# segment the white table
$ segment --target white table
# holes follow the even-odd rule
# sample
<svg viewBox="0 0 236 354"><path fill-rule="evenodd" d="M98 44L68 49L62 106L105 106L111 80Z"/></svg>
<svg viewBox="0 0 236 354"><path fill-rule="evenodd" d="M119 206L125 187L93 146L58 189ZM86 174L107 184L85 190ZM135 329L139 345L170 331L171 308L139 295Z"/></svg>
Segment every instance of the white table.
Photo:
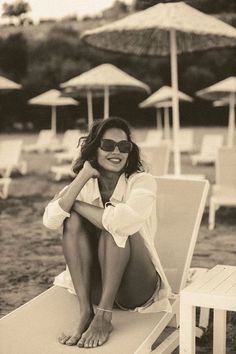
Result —
<svg viewBox="0 0 236 354"><path fill-rule="evenodd" d="M227 311L236 311L236 267L234 266L217 265L196 281L181 291L180 296L180 354L191 354L195 353L195 326L196 314L195 307L205 307L214 309L213 336L213 354L226 354L226 315Z"/></svg>

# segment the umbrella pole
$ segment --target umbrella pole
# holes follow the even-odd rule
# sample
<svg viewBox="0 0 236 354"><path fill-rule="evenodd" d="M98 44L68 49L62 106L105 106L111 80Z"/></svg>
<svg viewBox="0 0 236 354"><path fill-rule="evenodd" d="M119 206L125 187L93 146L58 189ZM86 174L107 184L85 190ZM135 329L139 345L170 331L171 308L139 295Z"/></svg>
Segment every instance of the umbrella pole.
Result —
<svg viewBox="0 0 236 354"><path fill-rule="evenodd" d="M179 141L178 142L179 136L179 111L178 88L178 78L177 57L176 38L176 34L175 30L171 30L170 33L170 45L171 67L171 81L173 92L172 102L173 110L173 136L174 158L174 174L178 176L179 175L181 174L180 158Z"/></svg>
<svg viewBox="0 0 236 354"><path fill-rule="evenodd" d="M227 146L230 147L234 146L233 145L234 136L235 130L235 93L233 92L230 93L229 111L229 116L228 133Z"/></svg>
<svg viewBox="0 0 236 354"><path fill-rule="evenodd" d="M104 88L104 119L108 118L109 116L109 88L110 87L106 86Z"/></svg>
<svg viewBox="0 0 236 354"><path fill-rule="evenodd" d="M56 106L52 106L51 115L51 129L54 133L56 136Z"/></svg>
<svg viewBox="0 0 236 354"><path fill-rule="evenodd" d="M92 92L89 90L87 90L87 101L88 117L88 127L90 128L93 122L93 113L92 96Z"/></svg>
<svg viewBox="0 0 236 354"><path fill-rule="evenodd" d="M165 139L170 139L170 131L169 116L169 109L168 107L164 107L164 126L165 132L164 136L165 134Z"/></svg>

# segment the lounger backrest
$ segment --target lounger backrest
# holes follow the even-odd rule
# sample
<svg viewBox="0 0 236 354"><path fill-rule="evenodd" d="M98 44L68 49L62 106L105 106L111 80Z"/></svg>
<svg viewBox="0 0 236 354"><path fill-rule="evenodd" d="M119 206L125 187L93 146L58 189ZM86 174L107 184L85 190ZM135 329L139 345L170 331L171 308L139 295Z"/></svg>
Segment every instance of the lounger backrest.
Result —
<svg viewBox="0 0 236 354"><path fill-rule="evenodd" d="M193 129L189 128L181 128L179 131L179 145L180 151L189 151L193 150L194 146L193 141Z"/></svg>
<svg viewBox="0 0 236 354"><path fill-rule="evenodd" d="M194 250L205 205L209 184L207 180L187 180L175 178L157 177L157 223L156 248L166 275L174 293L178 293L185 285Z"/></svg>
<svg viewBox="0 0 236 354"><path fill-rule="evenodd" d="M2 166L4 163L4 161L13 165L15 165L19 160L22 150L23 144L23 140L21 139L18 139L14 140L7 140L3 142L0 143L0 161Z"/></svg>
<svg viewBox="0 0 236 354"><path fill-rule="evenodd" d="M216 183L223 187L227 187L234 188L236 191L236 147L228 148L230 147L223 147L218 150L218 153L216 161Z"/></svg>
<svg viewBox="0 0 236 354"><path fill-rule="evenodd" d="M63 141L62 139L62 144L63 148L64 148L69 151L76 149L78 145L79 139L81 135L80 131L78 130L67 130L64 134Z"/></svg>
<svg viewBox="0 0 236 354"><path fill-rule="evenodd" d="M161 176L168 173L169 162L170 154L170 145L167 143L163 143L159 145L147 146L145 146L141 147L141 153L144 164L147 169L149 173L153 174L155 176Z"/></svg>
<svg viewBox="0 0 236 354"><path fill-rule="evenodd" d="M223 144L223 136L218 134L210 135L207 134L203 136L203 138L201 148L201 154L204 155L216 157L217 155L218 150Z"/></svg>
<svg viewBox="0 0 236 354"><path fill-rule="evenodd" d="M37 143L38 146L46 146L51 142L54 137L54 132L52 130L48 129L44 129L40 131L38 136Z"/></svg>
<svg viewBox="0 0 236 354"><path fill-rule="evenodd" d="M155 129L157 130L148 130L146 137L145 142L149 143L158 144L161 142L162 136L162 131Z"/></svg>

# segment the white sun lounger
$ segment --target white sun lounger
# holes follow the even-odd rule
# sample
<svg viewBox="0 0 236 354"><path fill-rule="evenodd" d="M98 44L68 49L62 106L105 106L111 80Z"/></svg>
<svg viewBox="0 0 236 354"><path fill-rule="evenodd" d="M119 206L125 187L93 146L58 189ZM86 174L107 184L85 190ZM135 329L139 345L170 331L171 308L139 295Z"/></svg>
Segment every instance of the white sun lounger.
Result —
<svg viewBox="0 0 236 354"><path fill-rule="evenodd" d="M56 166L56 165L51 167L50 171L52 172L54 176L54 180L56 181L60 181L62 179L66 177L75 177L75 174L72 169L72 165L70 164L64 164L66 165L62 165Z"/></svg>
<svg viewBox="0 0 236 354"><path fill-rule="evenodd" d="M53 130L45 129L44 129L39 132L38 137L36 143L32 144L25 145L24 147L24 151L29 152L44 152L50 149L50 145L53 145L53 142L55 138L55 134Z"/></svg>
<svg viewBox="0 0 236 354"><path fill-rule="evenodd" d="M218 134L214 134L210 135L207 134L203 136L200 153L199 154L195 154L191 156L191 161L193 165L202 164L211 164L215 163L218 150L223 144L223 136Z"/></svg>
<svg viewBox="0 0 236 354"><path fill-rule="evenodd" d="M219 149L216 161L216 184L212 186L212 190L210 198L209 209L209 228L210 230L214 229L215 225L215 215L216 211L219 207L224 206L236 207L236 147L228 148L229 147L224 147Z"/></svg>
<svg viewBox="0 0 236 354"><path fill-rule="evenodd" d="M163 133L161 130L153 129L149 130L148 129L147 134L145 140L139 143L139 146L149 146L158 145L160 144L162 139Z"/></svg>
<svg viewBox="0 0 236 354"><path fill-rule="evenodd" d="M60 151L66 152L70 152L70 151L75 149L78 145L79 139L81 135L81 133L79 130L73 129L69 129L67 130L66 130L61 141L61 142L56 141L55 144L51 144L49 148L50 151L57 152L57 151L62 152Z"/></svg>
<svg viewBox="0 0 236 354"><path fill-rule="evenodd" d="M158 230L156 244L160 258L173 291L172 300L173 313L164 312L147 314L133 313L120 310L114 310L113 319L114 330L111 334L109 341L100 347L91 349L94 354L98 353L107 354L115 353L130 354L145 354L151 352L152 345L172 319L176 319L170 324L179 326L179 292L185 286L204 208L208 189L208 182L197 180L170 179L157 177L158 196L157 205ZM63 354L75 352L88 353L88 349L73 348L58 343L57 338L65 329L70 330L77 323L79 316L77 298L61 287L53 287L47 291L6 316L0 322L0 340L2 353L6 354ZM179 336L177 328L153 353L170 353L178 346Z"/></svg>
<svg viewBox="0 0 236 354"><path fill-rule="evenodd" d="M146 146L141 146L140 148L143 161L144 165L147 169L149 173L153 174L155 176L160 176L164 175L168 173L169 162L170 156L170 144L166 143L161 143L160 145Z"/></svg>
<svg viewBox="0 0 236 354"><path fill-rule="evenodd" d="M5 199L8 197L8 192L11 181L11 178L0 178L0 198Z"/></svg>
<svg viewBox="0 0 236 354"><path fill-rule="evenodd" d="M26 161L21 160L21 156L23 145L23 140L21 139L14 139L10 140L6 140L1 142L0 145L0 174L4 177L10 177L11 174L13 170L18 170L22 175L26 174L27 170L27 165Z"/></svg>

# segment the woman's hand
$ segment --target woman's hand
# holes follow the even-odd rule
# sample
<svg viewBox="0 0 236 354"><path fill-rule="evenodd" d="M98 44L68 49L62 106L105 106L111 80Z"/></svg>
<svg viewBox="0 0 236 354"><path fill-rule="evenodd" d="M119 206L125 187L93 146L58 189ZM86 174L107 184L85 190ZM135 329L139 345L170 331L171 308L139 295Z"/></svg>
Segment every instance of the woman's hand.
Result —
<svg viewBox="0 0 236 354"><path fill-rule="evenodd" d="M85 162L82 169L83 174L84 174L89 178L98 178L100 175L99 171L93 167L92 166L90 162L89 161L85 161Z"/></svg>

